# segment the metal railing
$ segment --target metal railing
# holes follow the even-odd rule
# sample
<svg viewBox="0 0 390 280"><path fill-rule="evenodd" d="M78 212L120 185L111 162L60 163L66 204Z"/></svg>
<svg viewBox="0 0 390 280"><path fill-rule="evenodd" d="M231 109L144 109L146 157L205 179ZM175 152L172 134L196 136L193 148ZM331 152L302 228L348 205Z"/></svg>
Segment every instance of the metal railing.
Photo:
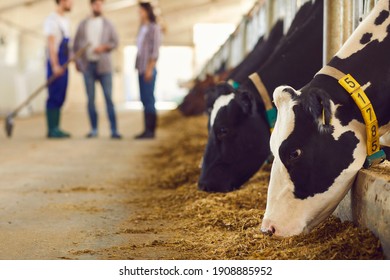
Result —
<svg viewBox="0 0 390 280"><path fill-rule="evenodd" d="M227 40L206 64L198 76L199 79L204 79L205 75L215 73L225 63L227 68L233 68L239 64L251 50L261 36L267 35L276 21L282 17L284 20L284 30L287 31L299 8L306 2L315 0L259 0L249 12L242 20L234 31ZM324 0L324 65L336 53L356 28L361 20L374 6L380 0Z"/></svg>

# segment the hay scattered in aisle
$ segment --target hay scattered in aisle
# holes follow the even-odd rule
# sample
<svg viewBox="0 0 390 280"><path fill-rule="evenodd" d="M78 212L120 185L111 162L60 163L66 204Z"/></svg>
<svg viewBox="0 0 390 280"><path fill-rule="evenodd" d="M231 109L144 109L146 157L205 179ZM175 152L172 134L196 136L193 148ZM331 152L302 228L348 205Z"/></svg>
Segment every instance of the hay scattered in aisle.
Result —
<svg viewBox="0 0 390 280"><path fill-rule="evenodd" d="M197 191L197 182L200 170L198 166L207 140L207 117L183 118L176 111L169 114L162 119L161 126L167 137L161 146L148 157L149 169L153 175L142 184L147 184L158 193L165 189L166 194L162 196L145 198L141 205L152 208L151 212L143 215L139 220L150 221L168 221L161 230L172 235L172 241L163 245L177 251L177 258L196 259L384 259L379 240L368 230L355 227L352 223L344 222L332 217L309 234L287 239L263 236L259 231L266 203L267 184L269 179L270 166L264 167L243 189L227 194L210 194ZM149 250L153 250L153 244L147 244ZM156 246L162 246L156 242Z"/></svg>

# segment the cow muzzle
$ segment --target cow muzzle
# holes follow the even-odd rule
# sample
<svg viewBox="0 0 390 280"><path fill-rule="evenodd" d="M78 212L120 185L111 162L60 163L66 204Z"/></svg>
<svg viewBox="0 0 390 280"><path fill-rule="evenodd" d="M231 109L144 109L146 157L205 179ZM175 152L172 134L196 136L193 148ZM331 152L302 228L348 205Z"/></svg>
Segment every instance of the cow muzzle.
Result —
<svg viewBox="0 0 390 280"><path fill-rule="evenodd" d="M261 231L264 235L271 236L275 234L276 230L275 226L268 220L264 220L261 227Z"/></svg>

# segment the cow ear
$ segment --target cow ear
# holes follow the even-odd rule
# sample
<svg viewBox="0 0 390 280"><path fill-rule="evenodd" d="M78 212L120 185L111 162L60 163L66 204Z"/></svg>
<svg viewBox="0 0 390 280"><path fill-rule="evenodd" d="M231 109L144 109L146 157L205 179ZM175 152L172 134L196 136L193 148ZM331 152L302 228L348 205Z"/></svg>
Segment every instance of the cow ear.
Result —
<svg viewBox="0 0 390 280"><path fill-rule="evenodd" d="M206 91L205 97L208 108L212 108L216 100L221 96L230 94L234 92L234 90L229 84L225 83L221 83L215 86L209 87Z"/></svg>
<svg viewBox="0 0 390 280"><path fill-rule="evenodd" d="M311 88L307 93L302 95L302 103L305 109L313 118L315 122L317 122L319 130L322 132L328 132L333 130L331 126L332 112L330 98L327 92L321 89L317 88Z"/></svg>
<svg viewBox="0 0 390 280"><path fill-rule="evenodd" d="M219 94L216 88L217 87L210 87L205 91L205 95L204 97L206 101L208 107L212 107L214 103L219 96Z"/></svg>
<svg viewBox="0 0 390 280"><path fill-rule="evenodd" d="M286 86L278 86L274 91L274 102L277 108L280 109L282 105L290 101L297 96L294 89L290 87Z"/></svg>
<svg viewBox="0 0 390 280"><path fill-rule="evenodd" d="M250 115L254 113L256 108L255 103L254 97L249 92L245 91L239 91L237 95L237 100L244 114Z"/></svg>
<svg viewBox="0 0 390 280"><path fill-rule="evenodd" d="M234 90L234 89L229 83L225 82L220 82L222 83L218 83L215 87L216 89L219 93L219 95L225 95L230 94L235 91Z"/></svg>

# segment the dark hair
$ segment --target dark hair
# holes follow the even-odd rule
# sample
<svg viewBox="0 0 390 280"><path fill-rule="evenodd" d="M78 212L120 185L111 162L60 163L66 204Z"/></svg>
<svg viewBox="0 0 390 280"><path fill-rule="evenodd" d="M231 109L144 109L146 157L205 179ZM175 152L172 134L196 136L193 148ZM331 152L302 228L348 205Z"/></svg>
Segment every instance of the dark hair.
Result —
<svg viewBox="0 0 390 280"><path fill-rule="evenodd" d="M157 22L157 18L154 12L153 6L148 2L143 2L139 3L139 5L141 8L145 10L148 16L149 21L153 23L155 23Z"/></svg>
<svg viewBox="0 0 390 280"><path fill-rule="evenodd" d="M90 0L90 3L93 4L98 1L100 1L104 2L104 0Z"/></svg>

